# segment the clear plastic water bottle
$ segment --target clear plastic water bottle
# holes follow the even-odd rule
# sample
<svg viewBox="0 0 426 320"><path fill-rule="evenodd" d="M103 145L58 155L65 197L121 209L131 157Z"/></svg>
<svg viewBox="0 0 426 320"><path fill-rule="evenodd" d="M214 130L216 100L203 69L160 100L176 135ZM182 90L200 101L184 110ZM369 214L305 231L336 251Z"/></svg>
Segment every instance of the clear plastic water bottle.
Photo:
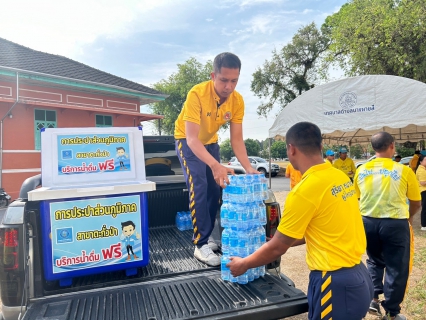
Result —
<svg viewBox="0 0 426 320"><path fill-rule="evenodd" d="M262 200L264 200L268 199L268 181L266 177L262 174L261 177L261 182Z"/></svg>
<svg viewBox="0 0 426 320"><path fill-rule="evenodd" d="M259 276L261 277L265 276L266 270L265 265L258 267L259 271Z"/></svg>
<svg viewBox="0 0 426 320"><path fill-rule="evenodd" d="M237 230L240 231L246 230L248 227L248 214L247 205L245 204L239 203L236 205L237 221Z"/></svg>
<svg viewBox="0 0 426 320"><path fill-rule="evenodd" d="M232 228L231 229L229 237L229 255L232 256L238 256L239 252L238 251L238 233L236 229Z"/></svg>
<svg viewBox="0 0 426 320"><path fill-rule="evenodd" d="M248 256L249 254L249 242L248 235L246 231L238 231L238 256L242 258L244 258Z"/></svg>
<svg viewBox="0 0 426 320"><path fill-rule="evenodd" d="M237 202L238 198L238 191L236 187L237 183L237 176L231 175L232 176L228 176L230 183L226 188L231 188L228 190L229 196L229 201L234 203Z"/></svg>
<svg viewBox="0 0 426 320"><path fill-rule="evenodd" d="M222 199L225 203L225 201L229 201L230 200L230 196L229 193L230 189L231 189L229 185L225 185L227 186L223 189L222 194Z"/></svg>
<svg viewBox="0 0 426 320"><path fill-rule="evenodd" d="M237 176L236 176L234 189L235 191L235 202L240 203L245 203L246 201L245 182L245 178L243 175L239 175Z"/></svg>
<svg viewBox="0 0 426 320"><path fill-rule="evenodd" d="M223 228L229 227L229 205L228 201L223 201L220 211L220 215L221 221L220 219L221 225Z"/></svg>
<svg viewBox="0 0 426 320"><path fill-rule="evenodd" d="M259 242L260 246L264 244L265 242L266 244L266 232L263 226L258 226L257 228L257 232L259 236Z"/></svg>
<svg viewBox="0 0 426 320"><path fill-rule="evenodd" d="M248 282L248 272L245 272L245 273L237 277L237 282L240 284L247 284Z"/></svg>
<svg viewBox="0 0 426 320"><path fill-rule="evenodd" d="M248 282L250 282L254 280L254 269L249 269L247 270Z"/></svg>
<svg viewBox="0 0 426 320"><path fill-rule="evenodd" d="M228 255L223 254L221 258L221 276L222 280L227 281L231 280L230 279L230 270L227 266L226 268L226 264L230 262L229 257Z"/></svg>
<svg viewBox="0 0 426 320"><path fill-rule="evenodd" d="M189 230L193 229L192 221L192 217L190 211L187 211L185 215L185 218L186 226L185 230Z"/></svg>
<svg viewBox="0 0 426 320"><path fill-rule="evenodd" d="M230 252L230 237L231 229L229 228L225 228L222 233L221 241L222 245L222 251L223 255L231 253Z"/></svg>
<svg viewBox="0 0 426 320"><path fill-rule="evenodd" d="M267 221L266 212L266 207L263 201L258 201L260 202L257 202L259 217L259 224L262 225L266 225Z"/></svg>
<svg viewBox="0 0 426 320"><path fill-rule="evenodd" d="M253 184L253 195L254 201L258 201L261 200L262 194L261 175L262 174L254 174L252 178Z"/></svg>
<svg viewBox="0 0 426 320"><path fill-rule="evenodd" d="M247 202L251 202L254 201L254 197L253 180L253 176L252 174L248 174L244 176L245 180L245 184L246 200Z"/></svg>
<svg viewBox="0 0 426 320"><path fill-rule="evenodd" d="M255 225L256 224L255 219L256 204L253 202L251 202L246 204L247 216L247 229L252 229Z"/></svg>
<svg viewBox="0 0 426 320"><path fill-rule="evenodd" d="M184 216L182 212L177 212L175 220L176 224L176 226L180 231L184 231L186 226L185 225L185 220Z"/></svg>
<svg viewBox="0 0 426 320"><path fill-rule="evenodd" d="M228 205L228 223L229 227L234 228L238 227L237 226L237 204L233 202L230 202Z"/></svg>

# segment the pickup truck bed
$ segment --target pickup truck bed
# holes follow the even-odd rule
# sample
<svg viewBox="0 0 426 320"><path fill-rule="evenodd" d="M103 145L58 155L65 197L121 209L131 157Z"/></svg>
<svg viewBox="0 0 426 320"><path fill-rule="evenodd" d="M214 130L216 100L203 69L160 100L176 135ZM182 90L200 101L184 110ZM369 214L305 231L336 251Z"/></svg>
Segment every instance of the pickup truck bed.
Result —
<svg viewBox="0 0 426 320"><path fill-rule="evenodd" d="M124 273L118 272L102 275L111 281L123 282L119 285L91 289L76 295L74 290L82 287L82 281L93 286L96 282L103 283L102 279L87 276L78 278L69 292L53 297L32 300L23 319L59 319L145 319L149 320L162 319L180 319L184 318L197 319L231 318L236 319L274 319L306 312L307 306L306 295L295 287L282 275L282 279L268 274L246 285L240 285L221 281L219 268L209 267L193 258L193 246L190 240L192 231L181 232L173 226L151 227L149 236L150 242L150 265L138 269L138 275L134 277L137 282L127 281Z"/></svg>

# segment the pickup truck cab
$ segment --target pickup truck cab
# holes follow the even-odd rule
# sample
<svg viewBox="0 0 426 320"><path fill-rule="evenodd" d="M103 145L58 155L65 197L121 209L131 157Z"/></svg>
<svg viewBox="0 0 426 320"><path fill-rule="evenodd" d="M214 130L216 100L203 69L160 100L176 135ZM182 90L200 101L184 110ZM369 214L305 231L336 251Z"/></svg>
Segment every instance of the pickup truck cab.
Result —
<svg viewBox="0 0 426 320"><path fill-rule="evenodd" d="M28 201L27 193L41 185L41 175L30 178L23 183L19 198L9 205L0 226L0 255L1 313L5 320L102 319L126 320L133 319L276 319L306 312L308 308L306 295L294 286L293 282L279 271L279 260L267 266L267 275L245 285L224 282L221 278L220 268L207 266L193 257L192 230L180 231L175 226L175 212L188 210L188 192L179 162L174 150L174 138L169 136L144 136L144 148L147 179L156 182L156 191L147 192L148 204L149 262L147 266L138 268L136 273L129 276L123 271L114 271L74 277L68 285L61 285L59 281L49 281L44 277L43 243L39 201ZM280 210L271 191L270 198L266 200L268 219L266 230L268 238L272 238L280 219ZM213 233L215 240L220 241L221 230L219 222Z"/></svg>

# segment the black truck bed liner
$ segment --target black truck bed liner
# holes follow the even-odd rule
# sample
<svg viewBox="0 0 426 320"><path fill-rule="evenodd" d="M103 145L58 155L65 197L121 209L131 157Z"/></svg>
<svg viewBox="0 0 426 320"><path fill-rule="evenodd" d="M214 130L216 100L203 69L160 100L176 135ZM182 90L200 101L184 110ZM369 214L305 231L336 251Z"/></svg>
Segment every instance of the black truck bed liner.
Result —
<svg viewBox="0 0 426 320"><path fill-rule="evenodd" d="M72 287L52 290L50 296L30 301L24 320L99 319L124 320L137 319L155 320L160 319L200 319L217 318L275 319L305 312L307 311L307 299L304 293L290 285L290 280L282 279L269 274L246 285L240 285L221 281L219 268L210 267L200 262L193 257L192 231L181 232L173 226L149 228L150 263L145 267L139 268L137 276L126 277L123 272L117 272L74 278Z"/></svg>
<svg viewBox="0 0 426 320"><path fill-rule="evenodd" d="M210 270L195 274L188 274L108 289L92 291L78 294L69 294L58 297L34 301L28 308L23 320L46 320L85 319L96 320L104 319L119 320L144 319L148 320L167 319L224 319L228 318L237 319L275 319L302 313L307 311L307 299L304 293L290 285L285 280L269 274L246 285L240 285L222 281L219 270Z"/></svg>

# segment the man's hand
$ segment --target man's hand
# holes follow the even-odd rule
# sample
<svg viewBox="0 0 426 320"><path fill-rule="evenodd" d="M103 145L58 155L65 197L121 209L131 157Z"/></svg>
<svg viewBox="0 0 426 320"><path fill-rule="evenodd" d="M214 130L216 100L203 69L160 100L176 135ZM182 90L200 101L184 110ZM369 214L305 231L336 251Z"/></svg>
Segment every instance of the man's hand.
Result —
<svg viewBox="0 0 426 320"><path fill-rule="evenodd" d="M228 177L228 173L233 175L235 174L233 169L225 167L219 163L215 163L211 168L213 175L214 179L218 185L219 185L223 188L230 184Z"/></svg>
<svg viewBox="0 0 426 320"><path fill-rule="evenodd" d="M248 269L245 264L244 259L239 257L230 257L231 262L229 262L226 266L231 269L230 270L231 274L235 277L239 276L245 273Z"/></svg>
<svg viewBox="0 0 426 320"><path fill-rule="evenodd" d="M246 169L246 173L249 174L260 174L260 172L259 172L255 169L251 167L250 168L249 167L247 171Z"/></svg>

